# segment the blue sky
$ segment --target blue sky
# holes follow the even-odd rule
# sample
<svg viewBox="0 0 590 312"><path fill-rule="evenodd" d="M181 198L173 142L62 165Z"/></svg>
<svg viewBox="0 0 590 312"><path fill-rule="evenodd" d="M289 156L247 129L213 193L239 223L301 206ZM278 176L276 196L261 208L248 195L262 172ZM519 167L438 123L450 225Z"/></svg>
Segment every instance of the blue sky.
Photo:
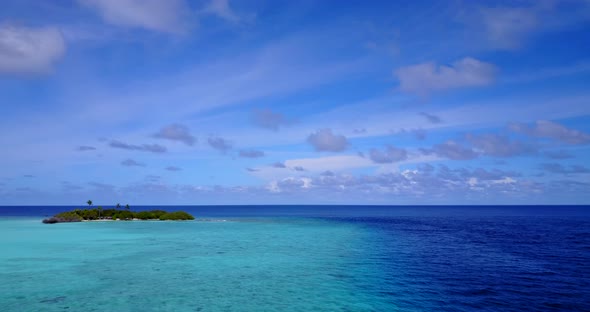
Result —
<svg viewBox="0 0 590 312"><path fill-rule="evenodd" d="M351 3L347 1L129 0L94 0L62 1L10 0L0 3L0 204L80 204L91 198L97 204L383 204L590 204L590 2L585 0L541 1L376 1Z"/></svg>

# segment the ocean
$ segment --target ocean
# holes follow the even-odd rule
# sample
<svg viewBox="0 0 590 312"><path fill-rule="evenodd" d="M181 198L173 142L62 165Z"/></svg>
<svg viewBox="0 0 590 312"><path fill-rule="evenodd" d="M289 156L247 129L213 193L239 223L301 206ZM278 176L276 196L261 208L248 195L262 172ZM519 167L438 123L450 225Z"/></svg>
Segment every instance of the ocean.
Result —
<svg viewBox="0 0 590 312"><path fill-rule="evenodd" d="M590 311L590 207L586 206L208 206L168 206L132 207L133 210L162 209L188 211L196 217L195 221L165 222L154 221L65 223L49 225L40 223L42 218L74 207L39 206L35 207L0 207L0 311L529 311Z"/></svg>

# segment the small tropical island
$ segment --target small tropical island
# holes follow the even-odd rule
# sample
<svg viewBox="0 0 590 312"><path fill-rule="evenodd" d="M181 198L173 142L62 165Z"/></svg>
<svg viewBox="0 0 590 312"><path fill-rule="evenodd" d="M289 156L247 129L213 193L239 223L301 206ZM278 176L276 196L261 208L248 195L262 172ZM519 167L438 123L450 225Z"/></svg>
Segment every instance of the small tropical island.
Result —
<svg viewBox="0 0 590 312"><path fill-rule="evenodd" d="M162 210L138 211L139 212L131 211L129 204L127 204L123 210L120 204L118 204L113 208L103 209L102 205L92 209L92 202L90 199L87 203L90 208L86 209L76 209L59 213L49 218L44 219L42 222L48 224L71 222L96 221L121 221L144 220L158 220L165 221L194 220L195 218L190 214L184 211L179 211L169 212Z"/></svg>

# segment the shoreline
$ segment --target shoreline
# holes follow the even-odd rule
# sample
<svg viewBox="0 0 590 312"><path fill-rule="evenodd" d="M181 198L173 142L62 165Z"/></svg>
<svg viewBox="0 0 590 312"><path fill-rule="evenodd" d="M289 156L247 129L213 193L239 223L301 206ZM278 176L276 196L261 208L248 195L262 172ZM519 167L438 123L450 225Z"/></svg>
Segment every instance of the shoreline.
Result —
<svg viewBox="0 0 590 312"><path fill-rule="evenodd" d="M194 220L195 218L189 213L182 211L174 211L170 212L162 210L158 210L134 212L129 210L105 209L100 207L93 209L76 209L59 213L51 217L42 220L42 223L49 224L75 222L91 222L89 221L100 222L127 221L165 221L169 220L173 221L188 220Z"/></svg>
<svg viewBox="0 0 590 312"><path fill-rule="evenodd" d="M115 219L117 220L109 219L86 220L61 220L51 217L53 218L47 218L42 220L42 222L48 224L63 223L94 222L119 222L119 221L123 222L144 221L142 222L149 221L157 222L170 221L196 221L196 219L190 220L171 220L149 219L137 219L139 218L120 220L122 219ZM225 221L227 220L223 220L221 221Z"/></svg>
<svg viewBox="0 0 590 312"><path fill-rule="evenodd" d="M114 219L109 219L89 220L82 220L79 222L113 222L122 221L126 222L133 221L156 221L160 222L161 221L194 221L197 219L191 220L170 220L150 219L141 219L135 218L133 219L127 219L123 220L119 219L113 220Z"/></svg>

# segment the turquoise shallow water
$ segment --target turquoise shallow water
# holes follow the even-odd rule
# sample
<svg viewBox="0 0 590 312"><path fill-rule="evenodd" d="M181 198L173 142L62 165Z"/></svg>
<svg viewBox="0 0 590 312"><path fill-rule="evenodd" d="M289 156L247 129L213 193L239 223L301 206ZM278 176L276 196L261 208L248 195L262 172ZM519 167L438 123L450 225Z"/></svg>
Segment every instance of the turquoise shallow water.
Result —
<svg viewBox="0 0 590 312"><path fill-rule="evenodd" d="M183 222L93 222L46 225L40 222L43 215L56 213L64 207L0 207L0 311L340 311L590 311L590 207L531 206L523 207L338 207L332 206L278 207L200 207L182 207L205 219Z"/></svg>
<svg viewBox="0 0 590 312"><path fill-rule="evenodd" d="M371 241L371 232L361 226L317 219L281 218L233 219L225 221L167 222L98 222L49 225L41 224L39 218L0 218L0 243L2 250L0 257L0 301L3 311L290 311L311 311L389 310L395 306L386 296L376 296L374 290L366 285L371 276L378 276L379 266L362 258L366 254L364 242ZM368 279L357 280L360 275Z"/></svg>

